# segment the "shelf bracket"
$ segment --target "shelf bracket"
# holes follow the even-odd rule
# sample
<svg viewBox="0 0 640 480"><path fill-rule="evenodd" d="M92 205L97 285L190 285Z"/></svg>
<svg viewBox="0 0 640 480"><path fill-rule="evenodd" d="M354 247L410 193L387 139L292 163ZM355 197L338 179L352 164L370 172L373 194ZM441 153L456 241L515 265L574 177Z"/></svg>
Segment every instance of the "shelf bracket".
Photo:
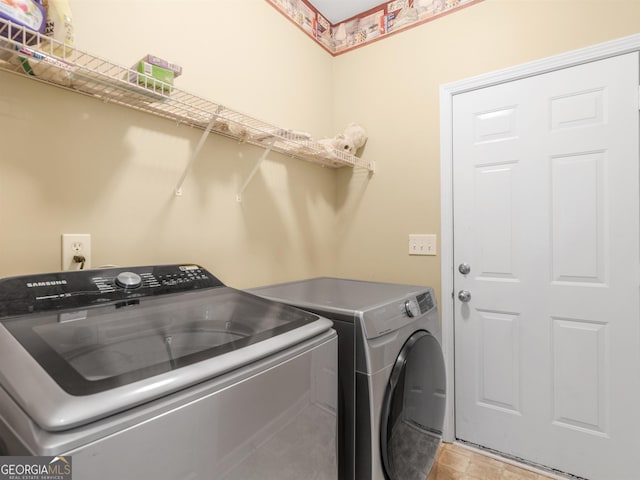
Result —
<svg viewBox="0 0 640 480"><path fill-rule="evenodd" d="M223 107L219 106L216 113L212 114L211 118L196 147L193 151L191 156L176 186L175 191L175 196L182 196L182 186L191 168L193 163L198 156L204 144L204 143L217 119L219 118L222 108Z"/></svg>
<svg viewBox="0 0 640 480"><path fill-rule="evenodd" d="M276 141L276 137L275 136L270 139L266 145L266 148L256 163L254 167L237 194L236 197L237 202L242 203L242 195L245 190L257 172L259 168L262 163L267 157L271 151Z"/></svg>

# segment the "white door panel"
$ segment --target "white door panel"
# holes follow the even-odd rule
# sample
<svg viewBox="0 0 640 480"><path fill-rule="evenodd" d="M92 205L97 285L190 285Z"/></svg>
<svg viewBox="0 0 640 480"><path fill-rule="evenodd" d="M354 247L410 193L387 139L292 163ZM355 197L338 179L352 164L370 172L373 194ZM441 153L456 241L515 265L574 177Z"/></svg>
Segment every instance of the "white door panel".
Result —
<svg viewBox="0 0 640 480"><path fill-rule="evenodd" d="M470 274L455 273L455 291L466 290L472 294L469 303L455 302L456 434L458 438L579 476L603 480L636 478L634 439L640 427L640 298L638 126L638 53L632 53L457 95L453 99L454 262L470 264Z"/></svg>

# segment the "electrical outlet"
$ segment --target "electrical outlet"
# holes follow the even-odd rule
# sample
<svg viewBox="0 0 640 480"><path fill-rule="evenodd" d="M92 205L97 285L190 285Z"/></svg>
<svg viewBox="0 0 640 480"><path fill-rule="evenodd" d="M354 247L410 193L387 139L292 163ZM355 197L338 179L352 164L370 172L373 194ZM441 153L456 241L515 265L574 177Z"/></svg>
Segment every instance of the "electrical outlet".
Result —
<svg viewBox="0 0 640 480"><path fill-rule="evenodd" d="M91 268L91 234L63 234L62 237L62 261L61 259L62 270L74 270L87 269ZM75 261L81 257L84 257L84 262L80 261Z"/></svg>
<svg viewBox="0 0 640 480"><path fill-rule="evenodd" d="M436 235L434 234L409 234L409 255L437 255Z"/></svg>

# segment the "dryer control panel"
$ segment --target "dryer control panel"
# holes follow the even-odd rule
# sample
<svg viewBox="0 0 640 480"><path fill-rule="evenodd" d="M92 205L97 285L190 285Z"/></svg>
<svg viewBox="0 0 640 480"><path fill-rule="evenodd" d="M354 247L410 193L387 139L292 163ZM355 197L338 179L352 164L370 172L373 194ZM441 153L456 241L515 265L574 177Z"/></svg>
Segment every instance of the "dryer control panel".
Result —
<svg viewBox="0 0 640 480"><path fill-rule="evenodd" d="M435 307L434 295L431 288L421 293L389 303L383 306L364 312L362 316L363 327L367 338L375 338L387 334L403 327L413 322L432 311Z"/></svg>
<svg viewBox="0 0 640 480"><path fill-rule="evenodd" d="M63 309L76 309L116 302L116 306L132 304L144 297L178 293L205 288L224 287L223 283L201 266L192 264L144 266L58 272L5 278L0 280L0 318Z"/></svg>

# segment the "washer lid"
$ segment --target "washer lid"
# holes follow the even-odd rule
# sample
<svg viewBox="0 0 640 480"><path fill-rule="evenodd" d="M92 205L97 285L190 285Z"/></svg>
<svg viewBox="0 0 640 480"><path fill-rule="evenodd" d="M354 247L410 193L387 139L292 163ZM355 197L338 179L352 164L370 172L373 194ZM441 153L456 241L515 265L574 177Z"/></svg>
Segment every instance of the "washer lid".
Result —
<svg viewBox="0 0 640 480"><path fill-rule="evenodd" d="M314 315L223 286L143 297L123 302L112 302L98 306L92 305L82 309L49 309L38 313L0 318L0 385L45 429L58 430L81 424L114 411L121 410L226 372L283 349L330 328L331 323Z"/></svg>

